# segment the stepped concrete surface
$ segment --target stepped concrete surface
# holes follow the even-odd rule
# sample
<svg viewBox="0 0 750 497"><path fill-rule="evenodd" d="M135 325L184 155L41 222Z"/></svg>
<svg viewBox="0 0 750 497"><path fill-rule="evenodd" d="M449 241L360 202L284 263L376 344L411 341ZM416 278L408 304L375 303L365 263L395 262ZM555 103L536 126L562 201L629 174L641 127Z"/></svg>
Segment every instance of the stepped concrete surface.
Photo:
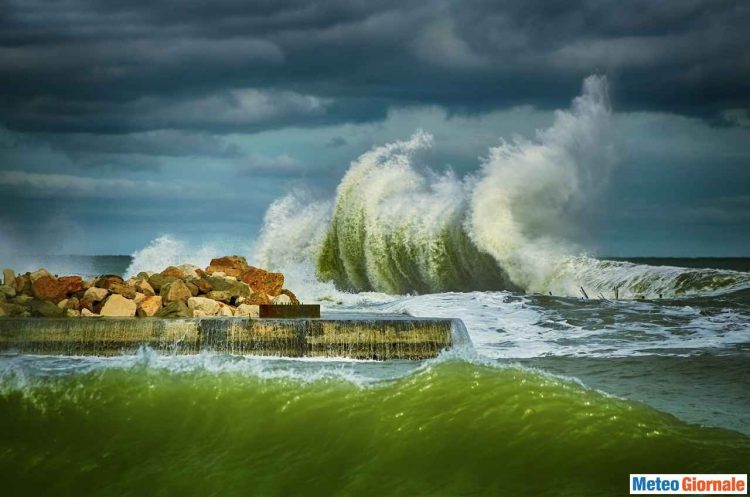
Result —
<svg viewBox="0 0 750 497"><path fill-rule="evenodd" d="M0 318L0 354L81 355L115 355L133 352L143 345L163 353L193 354L206 350L229 354L298 357L340 357L383 360L400 359L426 359L436 357L443 349L470 347L470 341L462 322L457 319L414 318L405 316L335 314L318 319L260 319L240 317L215 317L172 319L148 318Z"/></svg>

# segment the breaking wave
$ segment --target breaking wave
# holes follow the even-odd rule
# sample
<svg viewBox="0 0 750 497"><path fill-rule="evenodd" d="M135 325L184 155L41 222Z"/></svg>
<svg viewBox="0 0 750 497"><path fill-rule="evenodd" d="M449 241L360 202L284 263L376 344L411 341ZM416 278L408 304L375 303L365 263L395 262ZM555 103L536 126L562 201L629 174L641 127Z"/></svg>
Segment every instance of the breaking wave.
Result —
<svg viewBox="0 0 750 497"><path fill-rule="evenodd" d="M11 428L0 431L0 477L7 495L337 495L619 495L630 471L735 473L746 466L750 439L735 432L692 425L638 403L608 397L573 383L518 368L499 368L452 361L433 365L390 380L363 385L333 376L303 380L248 371L174 370L151 366L115 367L21 379L4 376L0 388L0 418Z"/></svg>
<svg viewBox="0 0 750 497"><path fill-rule="evenodd" d="M575 239L586 209L603 189L615 160L606 78L593 75L584 81L582 94L573 100L570 110L556 112L554 123L547 129L538 131L534 140L515 139L490 149L476 174L460 179L450 172L438 174L423 163L422 154L432 146L433 137L420 130L409 139L375 147L354 161L338 186L335 202L307 202L292 194L270 206L257 248L261 264L277 268L314 263L318 278L348 292L380 292L396 294L478 290L513 290L565 296L580 296L582 286L591 297L612 296L616 287L619 298L652 298L698 295L738 290L750 286L750 277L747 273L648 266L601 260L581 255Z"/></svg>

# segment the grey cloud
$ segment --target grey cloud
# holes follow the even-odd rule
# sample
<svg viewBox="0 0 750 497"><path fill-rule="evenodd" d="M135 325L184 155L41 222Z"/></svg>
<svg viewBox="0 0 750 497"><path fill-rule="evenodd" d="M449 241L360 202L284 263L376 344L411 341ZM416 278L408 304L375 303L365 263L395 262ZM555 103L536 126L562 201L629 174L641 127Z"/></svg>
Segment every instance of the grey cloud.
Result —
<svg viewBox="0 0 750 497"><path fill-rule="evenodd" d="M128 252L160 232L252 233L268 204L296 181L330 195L350 161L373 145L402 138L421 127L436 134L436 167L449 165L460 174L471 173L488 147L516 132L528 137L552 119L548 109L566 108L586 75L606 73L628 153L615 175L607 226L626 248L664 235L663 226L672 219L680 236L696 226L681 210L689 204L704 223L701 240L721 239L735 244L726 251L747 251L748 131L750 100L750 4L741 0L544 0L389 0L374 2L339 0L6 0L0 8L0 234L18 238L21 232L45 232L50 213L61 212L93 234L82 239L101 252ZM676 247L676 236L664 238L664 247Z"/></svg>
<svg viewBox="0 0 750 497"><path fill-rule="evenodd" d="M256 130L278 127L295 122L315 121L325 116L328 101L314 96L285 91L246 89L236 89L223 91L188 100L163 96L146 95L129 102L112 101L108 102L93 102L89 100L61 99L36 99L25 104L22 110L10 123L20 130L34 130L40 128L56 132L121 133L169 129L227 131L235 129Z"/></svg>
<svg viewBox="0 0 750 497"><path fill-rule="evenodd" d="M251 154L250 156L236 163L236 169L241 176L299 176L304 173L305 167L303 163L296 159L288 155L284 154L276 156L269 156L258 154Z"/></svg>
<svg viewBox="0 0 750 497"><path fill-rule="evenodd" d="M208 3L196 0L143 2L69 0L64 2L10 0L0 16L1 121L12 128L31 131L121 133L161 129L252 132L292 124L311 126L382 119L387 108L431 103L458 112L477 112L524 104L545 108L564 106L584 76L596 71L613 74L615 102L620 109L668 111L713 118L727 109L750 108L749 4L741 1L716 0L635 1L511 1L459 0L364 2L284 0L274 2L225 0Z"/></svg>
<svg viewBox="0 0 750 497"><path fill-rule="evenodd" d="M241 156L241 152L235 144L227 143L225 139L214 134L185 132L172 130L161 130L119 135L102 135L91 133L83 133L53 134L45 137L49 144L71 154L80 153L107 154L111 155L122 154L137 154L172 157L184 157L195 156L225 158L236 158Z"/></svg>
<svg viewBox="0 0 750 497"><path fill-rule="evenodd" d="M172 183L120 178L102 178L84 177L65 174L46 174L30 173L22 171L0 171L0 191L4 189L12 191L15 196L63 198L77 198L126 199L148 197L158 197L159 199L200 197L213 190L218 193L217 189L209 185L182 182Z"/></svg>
<svg viewBox="0 0 750 497"><path fill-rule="evenodd" d="M340 136L335 136L331 138L326 142L325 146L329 148L338 148L343 146L347 144L347 140L344 137Z"/></svg>

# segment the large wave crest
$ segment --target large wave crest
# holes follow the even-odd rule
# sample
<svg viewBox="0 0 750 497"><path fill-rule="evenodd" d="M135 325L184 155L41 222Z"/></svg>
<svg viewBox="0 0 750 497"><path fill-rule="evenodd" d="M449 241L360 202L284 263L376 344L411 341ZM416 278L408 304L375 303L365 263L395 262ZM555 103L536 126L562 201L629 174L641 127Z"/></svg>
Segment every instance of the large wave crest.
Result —
<svg viewBox="0 0 750 497"><path fill-rule="evenodd" d="M581 286L592 296L612 295L616 287L619 297L662 297L734 290L748 286L748 275L736 272L653 267L594 259L583 255L575 237L586 227L580 221L606 185L615 158L606 78L594 75L584 80L582 94L574 99L570 109L556 112L553 124L530 140L518 138L491 148L475 174L462 178L432 170L423 161L424 152L433 146L433 137L420 130L408 139L378 146L354 160L338 187L334 202L307 202L292 194L270 206L256 250L261 264L277 268L314 264L318 279L334 283L337 289L356 292L373 291L395 294L475 290L514 290L572 296L581 294Z"/></svg>

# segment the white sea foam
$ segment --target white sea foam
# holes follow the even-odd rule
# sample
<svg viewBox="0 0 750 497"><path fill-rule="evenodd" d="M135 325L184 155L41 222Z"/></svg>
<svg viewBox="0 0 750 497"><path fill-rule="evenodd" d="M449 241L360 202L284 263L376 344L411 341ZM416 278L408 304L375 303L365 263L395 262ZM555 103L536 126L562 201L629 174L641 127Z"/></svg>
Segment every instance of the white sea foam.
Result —
<svg viewBox="0 0 750 497"><path fill-rule="evenodd" d="M195 264L203 267L207 266L211 258L221 252L215 244L208 244L195 247L170 235L162 235L151 241L149 245L137 251L132 255L133 259L126 271L126 276L131 276L143 271L158 271L170 266L175 266L183 264Z"/></svg>

